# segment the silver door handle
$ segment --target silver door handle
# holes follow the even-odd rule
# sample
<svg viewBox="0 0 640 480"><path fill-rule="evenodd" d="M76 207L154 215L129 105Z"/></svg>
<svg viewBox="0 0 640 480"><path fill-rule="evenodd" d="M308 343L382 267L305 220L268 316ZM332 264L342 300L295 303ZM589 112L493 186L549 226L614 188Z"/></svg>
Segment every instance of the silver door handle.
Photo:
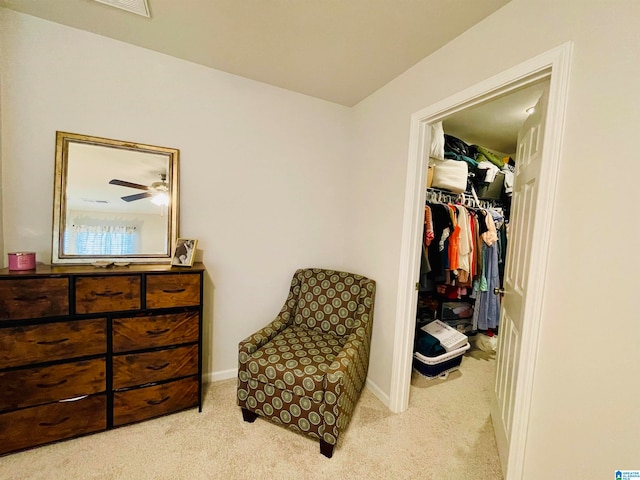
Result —
<svg viewBox="0 0 640 480"><path fill-rule="evenodd" d="M505 292L504 288L494 288L493 292L495 296L496 295L501 295L501 296L505 294Z"/></svg>

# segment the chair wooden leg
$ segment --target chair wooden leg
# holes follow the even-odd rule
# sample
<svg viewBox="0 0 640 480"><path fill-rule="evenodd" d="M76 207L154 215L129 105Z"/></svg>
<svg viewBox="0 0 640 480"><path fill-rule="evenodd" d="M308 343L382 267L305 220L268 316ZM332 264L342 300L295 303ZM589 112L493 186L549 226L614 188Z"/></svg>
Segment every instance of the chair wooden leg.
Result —
<svg viewBox="0 0 640 480"><path fill-rule="evenodd" d="M333 453L335 445L327 443L327 442L321 439L320 440L320 448L321 454L328 458L332 458Z"/></svg>
<svg viewBox="0 0 640 480"><path fill-rule="evenodd" d="M245 422L252 423L255 421L258 416L257 414L247 409L243 408L241 409L242 411L243 419Z"/></svg>

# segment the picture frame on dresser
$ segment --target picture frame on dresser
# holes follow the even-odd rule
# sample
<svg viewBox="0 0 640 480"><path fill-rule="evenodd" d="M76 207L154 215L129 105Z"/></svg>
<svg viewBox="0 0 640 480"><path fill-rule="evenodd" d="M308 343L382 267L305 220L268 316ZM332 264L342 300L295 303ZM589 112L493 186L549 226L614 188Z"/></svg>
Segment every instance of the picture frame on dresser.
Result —
<svg viewBox="0 0 640 480"><path fill-rule="evenodd" d="M172 259L172 265L180 267L193 267L198 239L177 238L176 245Z"/></svg>

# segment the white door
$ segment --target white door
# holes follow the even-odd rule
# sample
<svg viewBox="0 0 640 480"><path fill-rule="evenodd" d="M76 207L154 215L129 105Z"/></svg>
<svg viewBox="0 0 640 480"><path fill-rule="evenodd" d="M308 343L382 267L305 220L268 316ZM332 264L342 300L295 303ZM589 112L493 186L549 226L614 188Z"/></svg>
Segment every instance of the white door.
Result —
<svg viewBox="0 0 640 480"><path fill-rule="evenodd" d="M491 412L500 458L504 472L509 459L509 449L514 418L514 411L521 344L521 334L523 330L524 306L527 300L527 290L533 229L538 192L538 181L541 165L542 143L544 135L544 121L546 117L547 95L546 90L533 112L525 122L518 135L516 158L516 168L509 228L509 238L504 279L504 295L502 300L495 388L492 397Z"/></svg>

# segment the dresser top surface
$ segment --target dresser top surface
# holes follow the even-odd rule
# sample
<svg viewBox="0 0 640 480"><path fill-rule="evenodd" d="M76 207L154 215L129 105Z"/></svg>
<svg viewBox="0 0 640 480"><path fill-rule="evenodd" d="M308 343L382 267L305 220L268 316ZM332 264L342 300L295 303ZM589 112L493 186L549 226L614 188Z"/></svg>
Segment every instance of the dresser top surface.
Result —
<svg viewBox="0 0 640 480"><path fill-rule="evenodd" d="M204 264L199 262L190 267L176 267L169 264L132 264L125 266L118 266L98 267L91 265L57 266L38 264L35 269L29 270L13 271L6 268L0 269L0 278L14 278L34 276L79 275L116 275L129 274L152 273L199 273L205 270Z"/></svg>

